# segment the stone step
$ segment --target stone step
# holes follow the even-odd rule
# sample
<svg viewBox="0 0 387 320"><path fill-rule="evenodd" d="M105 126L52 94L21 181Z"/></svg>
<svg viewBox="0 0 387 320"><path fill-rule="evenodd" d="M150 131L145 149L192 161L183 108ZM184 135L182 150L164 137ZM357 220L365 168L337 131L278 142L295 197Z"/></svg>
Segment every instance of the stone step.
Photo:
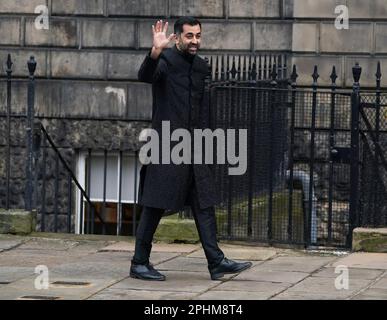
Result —
<svg viewBox="0 0 387 320"><path fill-rule="evenodd" d="M22 209L16 209L8 210L0 209L0 234L20 234L22 235L29 234L34 231L36 227L36 211L29 212Z"/></svg>
<svg viewBox="0 0 387 320"><path fill-rule="evenodd" d="M353 251L360 251L382 253L387 253L387 228L356 228L353 232L353 238L352 247Z"/></svg>

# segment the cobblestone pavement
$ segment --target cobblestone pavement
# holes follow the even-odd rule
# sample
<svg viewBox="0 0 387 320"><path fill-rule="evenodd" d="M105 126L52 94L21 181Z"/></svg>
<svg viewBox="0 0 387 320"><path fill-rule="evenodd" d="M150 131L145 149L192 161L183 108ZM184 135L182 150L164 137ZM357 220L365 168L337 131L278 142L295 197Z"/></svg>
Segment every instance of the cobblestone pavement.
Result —
<svg viewBox="0 0 387 320"><path fill-rule="evenodd" d="M253 267L241 273L227 276L220 281L210 280L205 257L200 245L155 243L152 250L151 261L157 269L166 275L167 280L162 282L151 282L128 278L130 262L135 244L132 239L95 237L91 239L73 236L61 237L52 234L47 236L30 236L26 237L6 235L0 235L0 300L21 299L134 299L225 300L251 299L255 300L284 299L387 299L387 254L369 253L355 253L335 251L310 251L219 243L228 258L253 262ZM348 283L344 276L348 275Z"/></svg>

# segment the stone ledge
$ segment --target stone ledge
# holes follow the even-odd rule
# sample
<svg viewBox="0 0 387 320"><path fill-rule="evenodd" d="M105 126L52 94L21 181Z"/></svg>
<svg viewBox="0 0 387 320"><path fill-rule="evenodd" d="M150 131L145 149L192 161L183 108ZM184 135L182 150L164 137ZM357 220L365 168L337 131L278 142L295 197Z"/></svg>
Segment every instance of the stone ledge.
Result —
<svg viewBox="0 0 387 320"><path fill-rule="evenodd" d="M192 243L198 243L199 239L194 219L183 219L178 217L178 213L173 215L162 218L154 236L155 241L173 242Z"/></svg>
<svg viewBox="0 0 387 320"><path fill-rule="evenodd" d="M30 212L23 210L6 210L0 209L0 234L20 234L22 235L29 234L35 230L36 224L36 211Z"/></svg>
<svg viewBox="0 0 387 320"><path fill-rule="evenodd" d="M353 232L353 236L352 247L353 251L361 251L383 253L387 253L387 228L356 228Z"/></svg>

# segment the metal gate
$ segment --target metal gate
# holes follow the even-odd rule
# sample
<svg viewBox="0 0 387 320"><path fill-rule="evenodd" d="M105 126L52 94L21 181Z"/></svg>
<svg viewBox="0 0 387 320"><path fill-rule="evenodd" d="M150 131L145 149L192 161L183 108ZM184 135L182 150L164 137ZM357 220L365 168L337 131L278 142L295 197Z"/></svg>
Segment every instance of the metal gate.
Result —
<svg viewBox="0 0 387 320"><path fill-rule="evenodd" d="M261 59L248 67L244 82L236 72L234 64L228 71L218 72L224 74L223 81L213 81L210 87L210 99L213 123L212 129L221 128L248 129L247 155L248 163L246 174L239 176L229 175L227 165L214 165L217 186L221 195L221 202L216 211L219 237L223 239L244 240L272 243L298 244L306 246L351 247L353 228L364 224L372 206L377 220L371 220L378 226L386 225L386 187L387 177L386 154L387 146L385 132L386 120L383 107L384 98L380 88L380 76L375 93L361 93L359 82L362 68L357 64L353 69L354 84L352 90L339 89L336 85L337 74L334 66L331 75L331 87L318 87L319 74L316 66L312 75L313 83L311 87L296 87L297 74L295 66L288 82L282 64L278 65L278 58L270 67L269 78L257 77L257 70L261 68ZM370 127L364 114L372 107L374 125ZM364 102L367 97L375 100L372 106ZM372 179L367 171L372 171L376 178ZM364 157L372 157L373 165Z"/></svg>
<svg viewBox="0 0 387 320"><path fill-rule="evenodd" d="M359 128L360 136L360 179L359 212L356 224L360 226L369 227L387 226L387 120L387 95L381 91L380 85L381 73L380 64L378 64L376 76L377 80L376 93L365 93L361 94L359 108L360 106L360 124Z"/></svg>

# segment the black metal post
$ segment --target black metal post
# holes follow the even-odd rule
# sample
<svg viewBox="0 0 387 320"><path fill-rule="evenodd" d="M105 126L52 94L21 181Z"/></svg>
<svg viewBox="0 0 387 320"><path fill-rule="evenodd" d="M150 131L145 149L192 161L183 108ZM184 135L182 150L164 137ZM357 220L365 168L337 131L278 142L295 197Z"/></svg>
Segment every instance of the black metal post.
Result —
<svg viewBox="0 0 387 320"><path fill-rule="evenodd" d="M330 78L331 78L331 99L330 122L330 129L329 142L331 153L329 161L329 178L328 201L328 242L332 242L332 215L333 207L332 209L333 199L333 190L334 168L334 164L333 160L332 155L335 145L335 123L336 97L336 80L337 78L336 69L334 65L332 71Z"/></svg>
<svg viewBox="0 0 387 320"><path fill-rule="evenodd" d="M233 221L232 217L233 193L233 184L234 176L232 175L228 175L228 194L227 215L227 234L229 238L231 238L233 233L232 231ZM234 110L236 105L237 98L235 94L236 88L232 87L229 87L227 91L227 99L228 101L229 95L231 95L230 99L231 101L231 109ZM230 119L227 119L228 115L226 114L226 119L230 121L229 122L230 125L233 125L232 118L232 114L231 114L230 115ZM231 113L230 109L230 108L226 108L226 112L227 114L227 110ZM227 102L227 106L229 106L228 104ZM240 58L239 61L240 63ZM240 76L239 74L238 77Z"/></svg>
<svg viewBox="0 0 387 320"><path fill-rule="evenodd" d="M295 136L295 119L296 97L296 89L297 83L296 83L298 76L295 64L293 66L293 70L291 75L290 82L292 92L291 101L291 108L290 131L290 139L289 162L289 191L288 214L288 227L287 231L288 235L288 241L291 242L293 237L293 191L294 169L294 158Z"/></svg>
<svg viewBox="0 0 387 320"><path fill-rule="evenodd" d="M221 60L221 81L225 81L225 57L223 53Z"/></svg>
<svg viewBox="0 0 387 320"><path fill-rule="evenodd" d="M379 169L380 157L378 151L375 154L375 166L373 183L375 188L373 188L374 192L373 222L374 226L380 226L381 218L382 217L380 205L381 204L380 195L380 173ZM375 75L376 77L376 89L375 106L376 110L375 119L375 134L374 132L375 140L374 144L379 145L380 137L381 102L381 71L380 60L377 65L377 71Z"/></svg>
<svg viewBox="0 0 387 320"><path fill-rule="evenodd" d="M276 88L278 83L276 82L277 77L276 66L275 63L272 67L270 77L271 75L270 90L270 104L269 102L270 110L270 138L269 161L269 187L268 216L267 235L269 243L273 237L273 207L274 169L273 163L274 159L274 152L275 140L274 136L276 111L277 106L276 105Z"/></svg>
<svg viewBox="0 0 387 320"><path fill-rule="evenodd" d="M59 212L58 212L59 192L59 171L60 173L59 166L59 158L58 154L55 154L55 174L54 193L54 232L57 232L58 230L58 216Z"/></svg>
<svg viewBox="0 0 387 320"><path fill-rule="evenodd" d="M41 202L42 200L41 215L41 231L44 232L45 230L45 226L46 206L46 170L47 160L46 162L47 156L47 140L46 136L43 137L42 146L42 150L43 154L42 158L42 195Z"/></svg>
<svg viewBox="0 0 387 320"><path fill-rule="evenodd" d="M92 155L90 147L88 150L87 167L87 184L86 188L87 192L87 196L90 200L91 185L90 180L91 182L91 169ZM91 211L92 209L89 201L87 202L87 206L86 221L87 219L86 228L86 233L89 234L90 232L91 226L90 228L91 220Z"/></svg>
<svg viewBox="0 0 387 320"><path fill-rule="evenodd" d="M360 100L360 86L359 82L361 75L362 69L359 65L359 63L356 63L352 70L354 80L353 89L351 97L351 154L350 177L350 201L349 212L350 224L348 232L347 241L347 246L350 247L352 246L352 232L355 227L359 225L358 206L358 196L359 174L359 122Z"/></svg>
<svg viewBox="0 0 387 320"><path fill-rule="evenodd" d="M315 142L316 120L317 98L317 81L319 77L317 66L315 66L314 71L312 75L313 80L312 107L311 131L310 162L310 168L309 177L310 181L309 185L308 214L306 221L304 219L304 227L306 222L307 223L305 231L305 243L307 246L311 244L312 217L313 206L315 206L314 201L314 196L313 192L314 184L314 175L315 153Z"/></svg>
<svg viewBox="0 0 387 320"><path fill-rule="evenodd" d="M80 234L85 234L84 221L84 206L83 202L84 196L82 192L81 191L80 208Z"/></svg>
<svg viewBox="0 0 387 320"><path fill-rule="evenodd" d="M119 165L120 163L119 172L119 186L118 195L117 214L117 235L121 235L122 229L122 212L123 214L122 205L122 176L123 158L123 154L122 150L120 150L119 155Z"/></svg>
<svg viewBox="0 0 387 320"><path fill-rule="evenodd" d="M249 172L248 183L248 209L247 230L247 234L250 238L252 234L252 226L253 208L252 206L254 189L255 177L254 173L255 167L255 143L256 125L255 125L257 109L256 98L256 77L257 75L255 62L252 67L251 72L249 77L250 81L249 97L250 103L249 102L250 109L250 113L247 115L250 116L250 122L248 135L249 139L249 144L247 152L249 156L248 168Z"/></svg>
<svg viewBox="0 0 387 320"><path fill-rule="evenodd" d="M11 147L11 89L12 67L13 64L11 60L11 56L12 55L8 54L7 63L7 67L6 71L7 75L7 140L6 163L6 210L10 209L10 166L11 150L10 145Z"/></svg>
<svg viewBox="0 0 387 320"><path fill-rule="evenodd" d="M106 149L104 149L104 171L103 188L103 199L102 212L102 216L106 217L106 194L107 176L107 157L107 153L108 153ZM92 215L92 221L94 218L94 212ZM93 223L94 225L94 221L93 221Z"/></svg>
<svg viewBox="0 0 387 320"><path fill-rule="evenodd" d="M38 168L40 155L41 139L41 125L40 121L38 121L34 123L33 130L33 162L33 169L34 185L32 201L32 206L35 208L39 207L38 206Z"/></svg>
<svg viewBox="0 0 387 320"><path fill-rule="evenodd" d="M71 227L72 209L72 179L70 174L68 174L68 207L67 224L67 232L70 233L71 233Z"/></svg>
<svg viewBox="0 0 387 320"><path fill-rule="evenodd" d="M34 81L35 81L34 75L36 68L36 61L32 55L27 63L29 72L28 94L27 105L27 126L26 130L27 140L27 156L26 179L25 206L25 208L28 212L32 210L33 179L32 175L33 175L32 169L33 165L33 132L32 134L34 119L34 104L35 96L34 98L35 85Z"/></svg>

